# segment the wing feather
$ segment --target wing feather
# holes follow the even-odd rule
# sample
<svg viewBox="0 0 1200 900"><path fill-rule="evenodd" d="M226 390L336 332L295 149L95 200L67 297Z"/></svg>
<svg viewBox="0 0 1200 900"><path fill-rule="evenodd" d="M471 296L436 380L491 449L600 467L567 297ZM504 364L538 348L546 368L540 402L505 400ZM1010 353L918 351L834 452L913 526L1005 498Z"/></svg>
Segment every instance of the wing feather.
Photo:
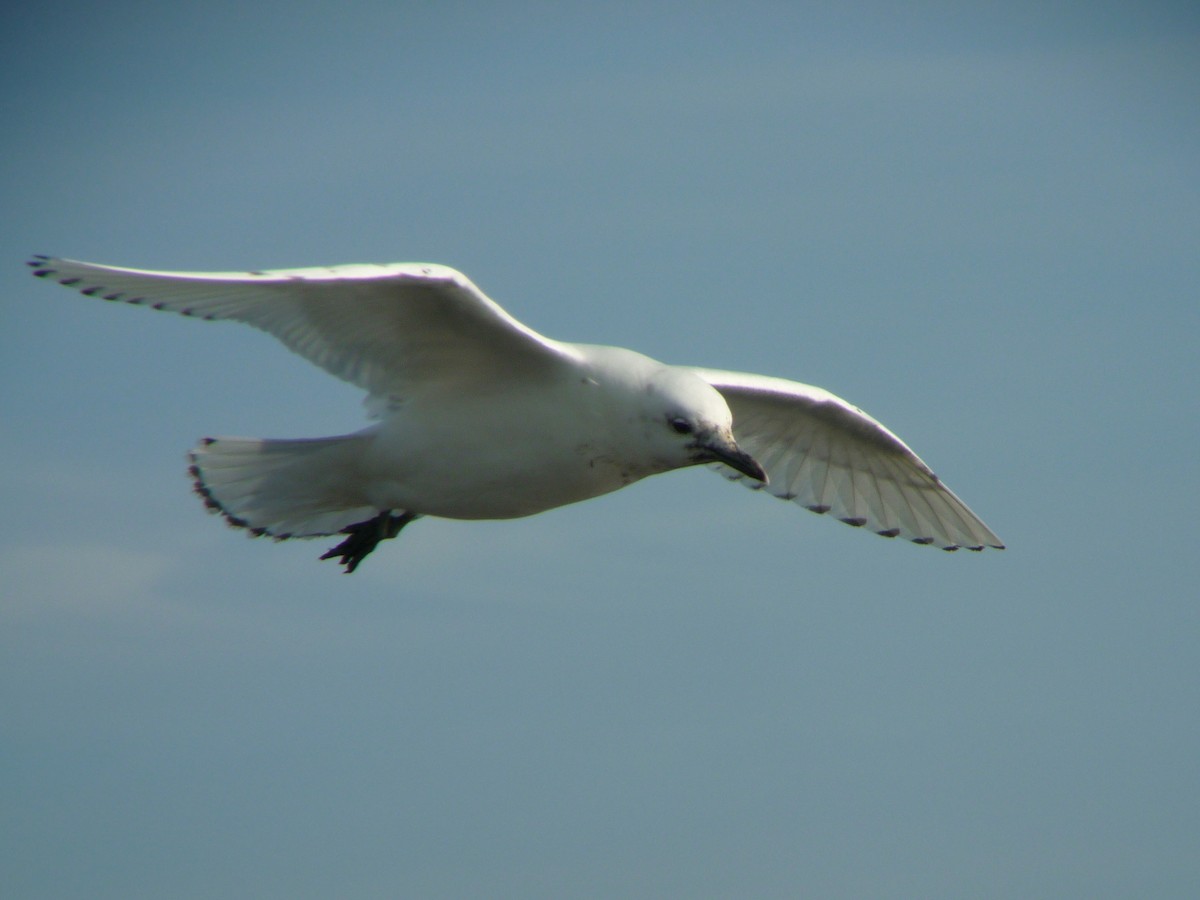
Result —
<svg viewBox="0 0 1200 900"><path fill-rule="evenodd" d="M776 378L705 369L694 370L723 394L732 412L734 434L740 446L758 460L771 478L766 489L776 496L793 501L816 513L829 513L847 524L868 528L887 537L902 537L920 544L932 544L947 550L992 548L1003 549L1003 543L934 473L908 446L882 424L854 406L820 388ZM715 467L731 479L750 484L751 480L719 464Z"/></svg>
<svg viewBox="0 0 1200 900"><path fill-rule="evenodd" d="M229 273L163 272L111 267L38 255L29 262L36 275L79 290L83 294L211 320L233 320L254 326L276 337L290 349L338 377L362 387L376 397L404 396L418 385L472 384L533 375L576 355L569 347L541 336L513 318L455 269L431 264L346 265L333 267Z"/></svg>

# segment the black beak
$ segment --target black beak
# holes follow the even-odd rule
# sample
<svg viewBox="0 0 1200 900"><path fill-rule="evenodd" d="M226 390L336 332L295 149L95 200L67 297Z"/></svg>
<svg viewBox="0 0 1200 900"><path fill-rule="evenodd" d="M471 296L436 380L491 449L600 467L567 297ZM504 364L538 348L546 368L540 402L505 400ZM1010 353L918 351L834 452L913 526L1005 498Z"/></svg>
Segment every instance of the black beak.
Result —
<svg viewBox="0 0 1200 900"><path fill-rule="evenodd" d="M767 473L753 457L743 451L731 440L726 440L715 434L710 440L694 445L697 452L695 458L696 462L720 462L748 477L764 484L768 482Z"/></svg>

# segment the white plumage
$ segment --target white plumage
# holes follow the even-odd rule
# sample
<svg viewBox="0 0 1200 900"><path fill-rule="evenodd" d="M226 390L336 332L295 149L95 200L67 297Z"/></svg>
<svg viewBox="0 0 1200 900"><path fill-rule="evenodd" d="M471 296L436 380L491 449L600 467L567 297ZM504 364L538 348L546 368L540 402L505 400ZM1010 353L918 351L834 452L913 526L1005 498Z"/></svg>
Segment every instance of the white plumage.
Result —
<svg viewBox="0 0 1200 900"><path fill-rule="evenodd" d="M868 414L820 388L772 377L699 369L698 373L721 392L733 412L734 432L740 446L758 460L770 477L766 485L721 466L727 476L819 513L829 513L849 525L868 528L883 536L906 538L920 544L935 544L945 549L1004 548L997 536L957 497L901 439Z"/></svg>
<svg viewBox="0 0 1200 900"><path fill-rule="evenodd" d="M234 525L279 538L345 534L349 537L322 558L338 556L351 572L376 545L422 515L456 518L508 518L527 515L614 490L651 474L709 462L729 477L882 535L950 549L1004 546L898 437L870 416L822 389L777 378L663 364L625 349L555 342L518 323L457 270L430 264L359 265L243 273L146 272L39 256L30 261L35 274L94 296L210 319L230 319L259 327L323 369L368 391L367 407L379 422L354 435L305 440L207 439L190 454L197 491Z"/></svg>

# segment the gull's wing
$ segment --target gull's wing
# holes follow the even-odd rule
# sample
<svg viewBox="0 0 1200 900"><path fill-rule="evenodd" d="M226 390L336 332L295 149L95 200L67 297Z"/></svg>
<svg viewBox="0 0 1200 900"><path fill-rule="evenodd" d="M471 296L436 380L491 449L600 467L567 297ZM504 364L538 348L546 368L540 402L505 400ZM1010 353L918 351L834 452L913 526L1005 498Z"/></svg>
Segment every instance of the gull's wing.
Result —
<svg viewBox="0 0 1200 900"><path fill-rule="evenodd" d="M820 388L778 378L696 368L695 372L722 393L733 414L733 432L740 447L755 457L769 474L768 492L818 513L831 513L846 524L868 528L886 537L903 537L920 544L934 544L947 550L1003 548L1002 542L896 435L864 412ZM714 466L729 478L756 488L763 486L720 464Z"/></svg>
<svg viewBox="0 0 1200 900"><path fill-rule="evenodd" d="M416 384L476 384L540 373L575 355L569 348L537 334L510 316L463 275L452 268L429 264L358 265L235 273L195 273L142 271L39 256L28 262L36 274L89 295L212 320L227 319L243 322L269 333L318 366L380 398L406 394Z"/></svg>

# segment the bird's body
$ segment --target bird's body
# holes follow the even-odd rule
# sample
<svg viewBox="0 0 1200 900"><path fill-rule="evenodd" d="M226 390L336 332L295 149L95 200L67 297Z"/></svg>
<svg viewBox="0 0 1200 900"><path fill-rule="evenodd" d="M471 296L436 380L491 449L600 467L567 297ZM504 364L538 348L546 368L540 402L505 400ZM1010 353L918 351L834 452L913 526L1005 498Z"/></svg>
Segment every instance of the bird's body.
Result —
<svg viewBox="0 0 1200 900"><path fill-rule="evenodd" d="M375 424L353 435L303 440L208 438L190 454L197 491L233 524L282 539L343 533L351 536L331 552L352 570L376 545L419 516L499 520L529 515L617 490L649 475L700 463L715 464L730 477L769 487L777 495L880 533L953 549L1003 545L898 438L868 415L820 389L780 379L667 365L625 349L552 341L512 319L460 273L439 265L403 264L224 274L144 272L37 256L30 264L36 272L87 294L211 319L230 318L259 327L323 368L365 389Z"/></svg>
<svg viewBox="0 0 1200 900"><path fill-rule="evenodd" d="M646 452L650 421L630 415L622 401L642 395L651 388L640 375L652 373L653 360L615 348L577 346L580 361L560 378L532 380L516 389L506 380L479 385L470 390L415 389L410 396L389 406L380 423L346 439L360 444L346 464L354 467L364 502L379 509L419 510L421 514L456 519L501 519L525 516L608 493L644 477L678 467L678 461L665 451L660 458Z"/></svg>

